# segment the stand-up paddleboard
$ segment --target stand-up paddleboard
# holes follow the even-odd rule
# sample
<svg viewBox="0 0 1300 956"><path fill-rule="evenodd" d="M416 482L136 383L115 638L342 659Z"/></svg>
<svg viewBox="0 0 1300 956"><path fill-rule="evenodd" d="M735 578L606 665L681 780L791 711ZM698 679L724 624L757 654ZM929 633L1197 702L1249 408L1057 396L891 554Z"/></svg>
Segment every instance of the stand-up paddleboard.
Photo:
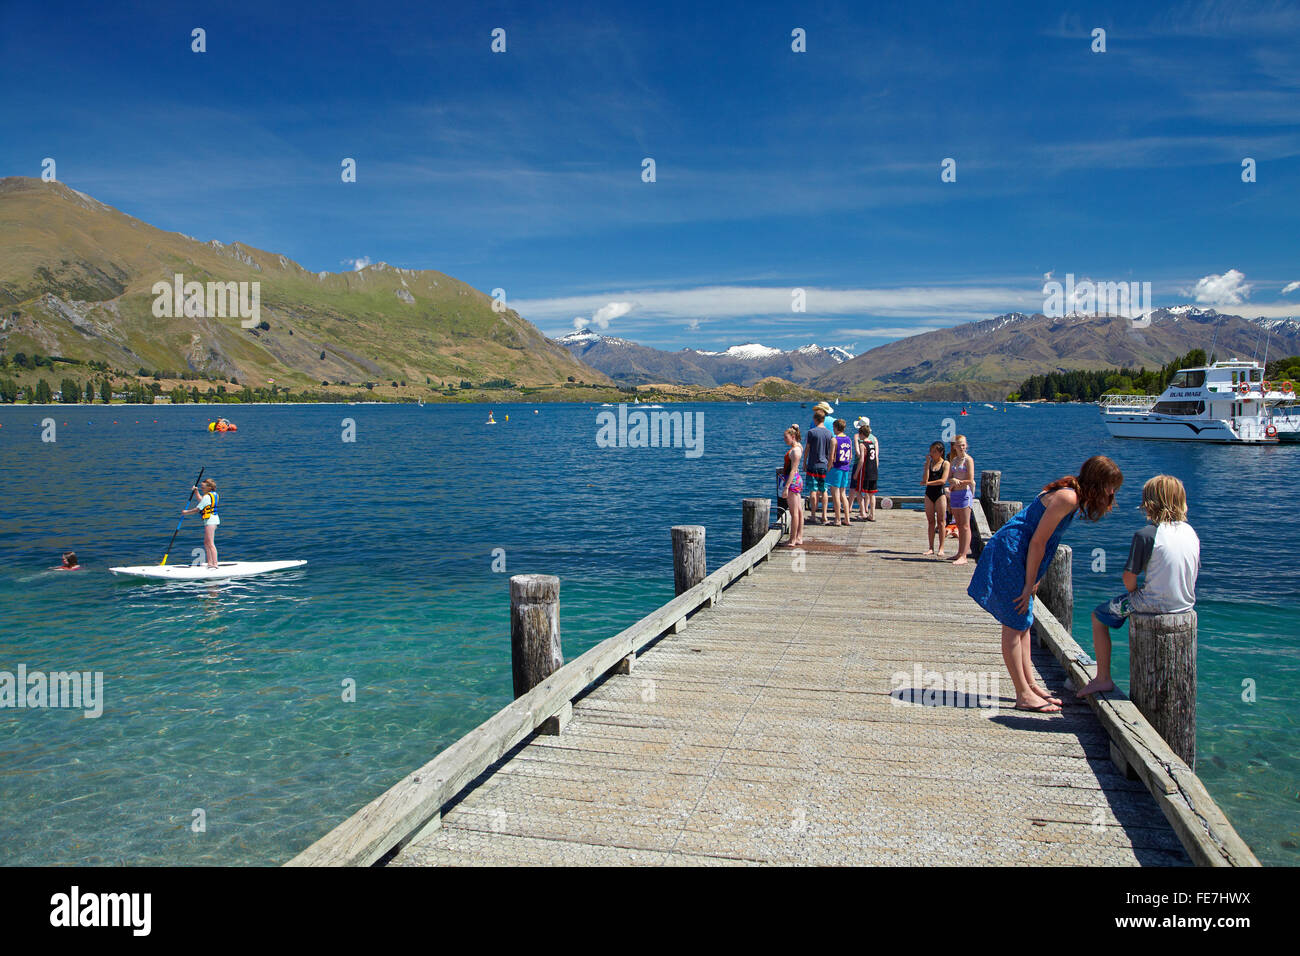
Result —
<svg viewBox="0 0 1300 956"><path fill-rule="evenodd" d="M209 568L204 565L159 565L112 567L108 569L115 575L161 580L182 581L205 581L241 578L300 567L306 564L305 559L267 562L220 562L218 568Z"/></svg>

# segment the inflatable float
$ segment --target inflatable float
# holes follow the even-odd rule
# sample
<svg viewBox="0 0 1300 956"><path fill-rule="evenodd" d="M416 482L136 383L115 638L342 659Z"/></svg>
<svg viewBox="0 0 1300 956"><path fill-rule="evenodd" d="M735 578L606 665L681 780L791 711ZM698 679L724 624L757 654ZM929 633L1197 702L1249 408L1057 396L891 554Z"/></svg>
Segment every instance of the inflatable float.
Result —
<svg viewBox="0 0 1300 956"><path fill-rule="evenodd" d="M238 427L234 424L223 420L217 421L209 422L207 427L210 432L236 432Z"/></svg>

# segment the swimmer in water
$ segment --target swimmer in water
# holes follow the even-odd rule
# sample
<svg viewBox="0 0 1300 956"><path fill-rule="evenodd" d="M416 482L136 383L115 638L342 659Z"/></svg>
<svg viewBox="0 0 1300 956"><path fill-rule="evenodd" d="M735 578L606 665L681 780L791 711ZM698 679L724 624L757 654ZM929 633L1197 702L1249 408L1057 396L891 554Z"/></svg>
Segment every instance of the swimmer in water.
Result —
<svg viewBox="0 0 1300 956"><path fill-rule="evenodd" d="M68 551L63 553L62 559L63 563L59 566L51 569L54 570L80 570L81 566L79 565L76 553L72 551Z"/></svg>

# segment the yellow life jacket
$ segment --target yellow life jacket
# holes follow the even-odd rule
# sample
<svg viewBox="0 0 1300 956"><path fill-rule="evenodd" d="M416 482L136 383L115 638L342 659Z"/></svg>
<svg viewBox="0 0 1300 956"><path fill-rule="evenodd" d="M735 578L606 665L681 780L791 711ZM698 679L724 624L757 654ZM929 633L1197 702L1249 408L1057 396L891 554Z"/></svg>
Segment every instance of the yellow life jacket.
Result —
<svg viewBox="0 0 1300 956"><path fill-rule="evenodd" d="M215 490L208 493L211 502L203 509L201 517L205 520L210 518L214 515L218 500L218 495Z"/></svg>

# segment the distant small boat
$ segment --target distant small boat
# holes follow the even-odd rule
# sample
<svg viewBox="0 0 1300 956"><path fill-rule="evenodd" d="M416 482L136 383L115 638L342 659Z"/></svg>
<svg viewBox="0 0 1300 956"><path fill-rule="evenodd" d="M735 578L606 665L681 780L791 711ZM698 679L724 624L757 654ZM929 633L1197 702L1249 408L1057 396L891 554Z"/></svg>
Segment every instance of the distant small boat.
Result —
<svg viewBox="0 0 1300 956"><path fill-rule="evenodd" d="M996 410L996 406L993 405L988 403L984 403L984 407L985 407Z"/></svg>

